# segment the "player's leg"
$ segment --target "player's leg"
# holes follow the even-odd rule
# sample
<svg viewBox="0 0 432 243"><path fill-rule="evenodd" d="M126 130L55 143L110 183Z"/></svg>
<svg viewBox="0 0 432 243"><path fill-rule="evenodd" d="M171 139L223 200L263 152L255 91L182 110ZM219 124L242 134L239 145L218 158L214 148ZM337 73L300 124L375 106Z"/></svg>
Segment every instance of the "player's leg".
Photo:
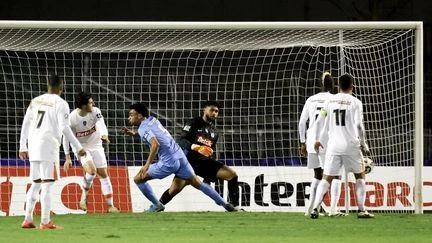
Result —
<svg viewBox="0 0 432 243"><path fill-rule="evenodd" d="M158 162L151 164L147 171L140 170L136 176L134 177L134 181L140 190L147 199L151 201L153 205L149 208L148 212L158 212L164 210L164 204L160 203L147 181L154 179L162 179L172 174L174 169L177 170L179 161L175 161L171 163L178 163L172 167L165 166L163 161L158 161Z"/></svg>
<svg viewBox="0 0 432 243"><path fill-rule="evenodd" d="M86 150L86 154L87 153L85 157L79 157L80 162L83 168L85 173L82 182L81 186L82 192L80 201L79 205L82 210L86 211L87 209L87 200L89 191L91 187L96 176L96 166L94 165L93 158L90 152Z"/></svg>
<svg viewBox="0 0 432 243"><path fill-rule="evenodd" d="M330 200L331 198L330 209L328 214L329 216L333 216L340 217L338 216L343 216L347 215L337 210L337 204L339 200L341 192L341 177L339 174L338 176L334 176L330 187ZM322 153L318 153L318 157L322 168L324 168L325 162L325 154L324 152Z"/></svg>
<svg viewBox="0 0 432 243"><path fill-rule="evenodd" d="M323 170L320 163L318 155L315 153L308 153L307 164L308 168L314 170L314 177L311 183L310 189L309 204L306 208L305 216L307 216L312 212L313 208L314 201L316 196L316 190L320 181L321 181L323 174Z"/></svg>
<svg viewBox="0 0 432 243"><path fill-rule="evenodd" d="M171 185L170 188L169 188L164 192L159 200L163 205L165 205L171 201L177 194L181 192L184 187L188 185L188 183L186 180L176 177L174 177Z"/></svg>
<svg viewBox="0 0 432 243"><path fill-rule="evenodd" d="M346 170L353 172L356 180L356 199L358 207L358 218L373 218L375 215L368 213L365 207L366 187L364 170L363 157L360 152L354 155L346 156L346 161L344 164Z"/></svg>
<svg viewBox="0 0 432 243"><path fill-rule="evenodd" d="M201 191L208 196L214 200L218 205L223 206L226 210L231 212L236 210L233 205L230 204L225 201L212 187L207 184L202 182L195 174L191 166L185 157L179 159L180 166L176 174L179 178L182 178L187 179L188 182L197 189Z"/></svg>
<svg viewBox="0 0 432 243"><path fill-rule="evenodd" d="M41 205L41 218L40 229L59 229L63 227L56 226L50 218L51 207L52 197L52 187L55 180L54 172L55 168L55 162L49 161L41 161L40 166L41 178L42 182L41 185L41 195L40 199Z"/></svg>
<svg viewBox="0 0 432 243"><path fill-rule="evenodd" d="M225 180L228 182L228 190L229 202L235 207L239 207L239 193L238 176L236 172L229 167L217 161L214 161L221 164L221 167L218 169L216 174L216 178L220 179Z"/></svg>
<svg viewBox="0 0 432 243"><path fill-rule="evenodd" d="M40 162L38 161L31 161L30 164L30 177L32 181L32 183L26 195L25 214L25 218L22 224L22 228L35 228L36 226L34 225L33 218L33 214L36 201L37 201L41 186L40 165L39 167Z"/></svg>
<svg viewBox="0 0 432 243"><path fill-rule="evenodd" d="M333 176L336 176L340 174L340 169L342 165L342 162L340 156L326 155L326 162L324 166L323 176L323 180L321 180L317 188L316 197L314 201L313 211L311 212L310 217L314 219L319 217L318 216L318 208L321 204L324 196L327 192L333 179Z"/></svg>
<svg viewBox="0 0 432 243"><path fill-rule="evenodd" d="M111 181L107 171L107 163L105 155L103 149L99 149L95 150L91 150L90 152L93 158L93 161L96 168L96 172L99 177L101 184L102 193L104 197L108 207L108 212L113 213L119 213L120 211L114 206L113 199L113 190Z"/></svg>

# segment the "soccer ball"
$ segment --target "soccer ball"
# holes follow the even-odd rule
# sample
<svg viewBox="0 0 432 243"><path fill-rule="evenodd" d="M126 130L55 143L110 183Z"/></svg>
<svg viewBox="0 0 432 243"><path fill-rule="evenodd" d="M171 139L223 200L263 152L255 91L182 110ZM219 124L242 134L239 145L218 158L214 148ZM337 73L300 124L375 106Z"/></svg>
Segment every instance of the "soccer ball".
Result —
<svg viewBox="0 0 432 243"><path fill-rule="evenodd" d="M373 160L367 157L364 158L365 168L365 174L369 174L373 169L375 165Z"/></svg>

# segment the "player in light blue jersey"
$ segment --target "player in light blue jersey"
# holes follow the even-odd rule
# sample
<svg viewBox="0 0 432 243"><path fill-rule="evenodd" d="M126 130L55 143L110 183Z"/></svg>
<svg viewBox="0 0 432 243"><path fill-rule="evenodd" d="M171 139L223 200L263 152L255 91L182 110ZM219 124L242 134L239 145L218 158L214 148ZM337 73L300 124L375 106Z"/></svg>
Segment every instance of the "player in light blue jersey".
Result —
<svg viewBox="0 0 432 243"><path fill-rule="evenodd" d="M195 174L184 153L180 147L175 141L170 134L155 117L150 116L147 107L142 103L135 103L129 107L129 121L130 125L139 126L138 132L126 128L122 128L123 132L128 135L135 136L139 135L142 140L150 146L150 151L147 160L145 164L134 178L136 184L145 197L149 199L153 204L148 211L153 212L164 211L164 205L160 203L158 199L153 192L152 187L146 182L152 179L162 179L172 174L181 180L187 180L191 185L200 190L215 201L219 205L223 206L228 211L235 211L234 206L228 203L211 187L205 183L202 183ZM154 161L157 154L159 159Z"/></svg>

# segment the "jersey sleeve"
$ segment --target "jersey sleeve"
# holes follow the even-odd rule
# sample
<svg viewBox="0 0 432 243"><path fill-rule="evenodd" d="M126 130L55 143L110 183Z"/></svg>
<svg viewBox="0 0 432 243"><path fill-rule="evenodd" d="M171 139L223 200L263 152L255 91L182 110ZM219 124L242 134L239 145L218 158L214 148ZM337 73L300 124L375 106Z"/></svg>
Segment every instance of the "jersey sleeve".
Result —
<svg viewBox="0 0 432 243"><path fill-rule="evenodd" d="M190 121L186 123L182 130L182 132L180 136L177 140L177 143L184 149L190 150L194 140L194 136L196 129L196 124L194 121L196 120L190 120Z"/></svg>
<svg viewBox="0 0 432 243"><path fill-rule="evenodd" d="M20 140L20 145L19 152L28 151L27 145L27 141L29 133L29 129L31 117L31 103L30 105L26 111L21 129Z"/></svg>
<svg viewBox="0 0 432 243"><path fill-rule="evenodd" d="M93 111L92 112L94 116L96 119L96 129L100 131L101 136L107 136L108 134L108 130L106 125L102 114L99 108L95 107L93 107Z"/></svg>
<svg viewBox="0 0 432 243"><path fill-rule="evenodd" d="M300 143L305 143L306 141L306 123L308 119L309 101L310 100L307 100L303 108L299 121L298 125L298 129L300 141Z"/></svg>
<svg viewBox="0 0 432 243"><path fill-rule="evenodd" d="M61 131L63 131L65 128L70 126L69 113L70 112L68 103L66 101L62 100L60 101L62 101L59 106L57 113L57 117L59 129Z"/></svg>
<svg viewBox="0 0 432 243"><path fill-rule="evenodd" d="M366 146L365 130L364 126L363 117L363 106L361 101L358 101L357 104L358 104L356 108L354 119L354 121L358 130L359 138L361 147L362 146Z"/></svg>
<svg viewBox="0 0 432 243"><path fill-rule="evenodd" d="M139 129L139 133L142 140L147 142L150 143L150 141L152 138L156 138L155 134L149 129Z"/></svg>

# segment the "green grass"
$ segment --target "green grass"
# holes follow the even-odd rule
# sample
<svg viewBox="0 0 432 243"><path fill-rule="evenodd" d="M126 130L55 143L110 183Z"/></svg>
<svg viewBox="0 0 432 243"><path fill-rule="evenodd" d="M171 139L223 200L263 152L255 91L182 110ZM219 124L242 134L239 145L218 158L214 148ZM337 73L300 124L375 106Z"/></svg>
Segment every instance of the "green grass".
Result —
<svg viewBox="0 0 432 243"><path fill-rule="evenodd" d="M375 219L357 219L355 214L342 218L321 217L316 220L309 219L298 213L251 213L247 212L235 213L173 213L165 212L156 214L120 214L72 215L56 215L52 217L57 224L64 226L63 230L20 229L23 217L0 217L0 242L42 242L77 243L90 242L95 243L104 242L321 242L346 242L350 243L363 242L432 242L432 215L416 215L378 214ZM39 218L35 217L35 222L39 222Z"/></svg>

